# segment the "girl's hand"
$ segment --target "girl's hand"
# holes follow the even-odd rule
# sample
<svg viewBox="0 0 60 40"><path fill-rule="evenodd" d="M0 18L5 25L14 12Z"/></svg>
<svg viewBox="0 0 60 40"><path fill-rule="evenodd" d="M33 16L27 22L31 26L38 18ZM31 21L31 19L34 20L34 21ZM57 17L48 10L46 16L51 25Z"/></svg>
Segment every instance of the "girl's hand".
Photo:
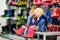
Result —
<svg viewBox="0 0 60 40"><path fill-rule="evenodd" d="M34 28L36 26L32 25L28 28Z"/></svg>
<svg viewBox="0 0 60 40"><path fill-rule="evenodd" d="M22 25L23 28L28 28L26 26Z"/></svg>
<svg viewBox="0 0 60 40"><path fill-rule="evenodd" d="M37 30L38 30L39 27L37 26L36 25L34 29Z"/></svg>
<svg viewBox="0 0 60 40"><path fill-rule="evenodd" d="M13 30L16 30L14 27Z"/></svg>

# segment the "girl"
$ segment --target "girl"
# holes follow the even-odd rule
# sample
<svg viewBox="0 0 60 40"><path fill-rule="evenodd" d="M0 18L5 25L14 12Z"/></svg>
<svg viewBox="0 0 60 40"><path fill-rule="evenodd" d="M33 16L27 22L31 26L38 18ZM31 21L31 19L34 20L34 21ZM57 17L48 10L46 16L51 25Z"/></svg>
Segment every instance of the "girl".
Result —
<svg viewBox="0 0 60 40"><path fill-rule="evenodd" d="M37 19L34 24L35 25L31 25L28 30L28 33L23 36L26 37L33 37L34 33L34 29L36 31L40 31L38 32L42 31L46 31L47 25L47 21L44 15L45 15L44 10L41 8L36 8L34 11L35 15L37 18Z"/></svg>
<svg viewBox="0 0 60 40"><path fill-rule="evenodd" d="M30 12L34 14L28 17L28 19L27 24L29 23L29 26L27 25L28 27L22 26L18 31L14 29L13 29L15 32L21 35L27 28L29 30L24 33L24 37L29 37L29 38L34 36L34 30L39 31L45 31L47 26L46 19L44 15L44 10L43 9L38 7L39 8L37 8L32 12ZM34 22L32 24L32 20L35 18ZM36 18L37 16L37 20ZM30 18L30 21L29 20ZM20 33L18 33L18 32L19 32ZM28 22L28 21L29 21L29 22Z"/></svg>
<svg viewBox="0 0 60 40"><path fill-rule="evenodd" d="M39 6L33 5L31 8L30 13L29 11L29 16L27 21L27 25L25 26L23 26L17 30L14 28L13 30L19 35L24 34L22 33L26 34L27 32L28 27L30 27L30 25L34 24L32 23L32 19L35 18L34 10ZM27 26L27 27L26 28L26 26ZM25 31L25 32L24 33L24 31Z"/></svg>

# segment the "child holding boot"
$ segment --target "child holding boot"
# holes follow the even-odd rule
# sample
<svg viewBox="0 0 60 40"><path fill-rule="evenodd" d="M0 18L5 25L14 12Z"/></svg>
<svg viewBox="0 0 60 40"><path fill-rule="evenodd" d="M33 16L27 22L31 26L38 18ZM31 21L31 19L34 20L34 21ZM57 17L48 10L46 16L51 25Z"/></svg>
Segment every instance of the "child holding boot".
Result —
<svg viewBox="0 0 60 40"><path fill-rule="evenodd" d="M37 18L37 19L34 24L35 25L31 25L28 29L28 33L23 36L28 38L30 37L33 37L34 33L34 29L36 31L40 31L38 32L42 31L46 31L47 27L47 21L44 15L45 15L44 10L41 8L36 8L34 11L35 15Z"/></svg>
<svg viewBox="0 0 60 40"><path fill-rule="evenodd" d="M31 24L28 27L23 26L18 30L20 35L25 31L25 29L28 29L28 32L26 31L26 33L24 34L24 37L33 37L34 36L34 30L36 30L36 31L45 31L47 26L47 23L46 23L47 22L45 16L44 16L44 10L42 8L36 8L33 13L34 14L33 16L31 16L31 19L29 23L31 22ZM34 19L35 23L34 24L32 24L32 20L37 17L37 20L36 21ZM14 29L15 32L17 33L16 30ZM35 15L35 16L34 15ZM27 22L28 23L28 22Z"/></svg>
<svg viewBox="0 0 60 40"><path fill-rule="evenodd" d="M26 34L27 31L26 29L28 29L26 28L33 24L32 22L33 16L35 18L34 10L39 6L33 5L31 8L30 13L29 11L29 16L27 21L27 25L26 26L22 25L21 29L20 27L19 30L17 30L14 28L13 30L19 35L23 34L22 33ZM24 32L25 30L26 30L26 32Z"/></svg>

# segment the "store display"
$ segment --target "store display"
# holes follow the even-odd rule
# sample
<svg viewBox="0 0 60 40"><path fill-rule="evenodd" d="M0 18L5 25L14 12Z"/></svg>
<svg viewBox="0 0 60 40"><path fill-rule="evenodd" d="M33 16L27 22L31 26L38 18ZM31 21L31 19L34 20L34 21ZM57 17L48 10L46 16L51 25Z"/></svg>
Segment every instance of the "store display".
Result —
<svg viewBox="0 0 60 40"><path fill-rule="evenodd" d="M60 18L60 0L6 0L7 9L4 10L4 15L2 15L3 18L0 18L2 20L0 21L1 25L0 25L2 27L1 29L1 32L3 30L5 31L5 30L11 32L12 33L15 32L18 35L21 35L24 34L23 36L27 38L33 38L34 37L34 33L35 31L34 31L34 28L29 28L29 27L27 27L28 29L27 29L27 32L25 32L25 34L24 33L25 28L22 27L22 25L26 26L26 23L29 15L29 12L32 5L36 5L41 8L43 7L44 12L40 10L34 11L34 13L39 13L40 12L40 15L41 15L42 12L44 14L44 18L42 16L41 19L43 18L43 19L46 19L45 21L47 22L41 21L41 22L37 22L40 23L40 24L36 25L39 26L39 29L38 29L39 32L45 32L46 30L50 32L52 32L55 31L56 32L56 31L60 31L60 19L59 19ZM40 16L38 14L36 15L37 17ZM36 20L33 20L33 22L35 23L34 21ZM47 24L45 25L45 23ZM8 18L6 19L6 18ZM11 18L13 18L11 19ZM16 18L14 19L14 18ZM38 18L38 19L40 19ZM42 24L40 25L40 24ZM4 28L2 29L2 28ZM14 28L16 28L14 29ZM45 13L45 14L44 13ZM34 15L35 16L35 15ZM25 17L26 17L26 18ZM59 20L59 21L58 21ZM3 22L2 21L3 21ZM43 25L43 26L42 26ZM3 26L3 27L2 26ZM41 26L41 27L40 27ZM46 26L46 27L45 26ZM47 27L48 26L48 27ZM6 29L5 29L6 28ZM41 30L41 31L40 31ZM27 33L28 32L28 33Z"/></svg>
<svg viewBox="0 0 60 40"><path fill-rule="evenodd" d="M60 0L57 0L58 3L60 3Z"/></svg>
<svg viewBox="0 0 60 40"><path fill-rule="evenodd" d="M12 0L9 2L13 4L15 1L16 0Z"/></svg>
<svg viewBox="0 0 60 40"><path fill-rule="evenodd" d="M52 2L53 4L57 4L58 3L57 0L53 0Z"/></svg>
<svg viewBox="0 0 60 40"><path fill-rule="evenodd" d="M44 5L50 5L52 1L53 0L43 0Z"/></svg>
<svg viewBox="0 0 60 40"><path fill-rule="evenodd" d="M14 17L14 11L16 10L5 10L4 13L6 13L2 16L9 17Z"/></svg>
<svg viewBox="0 0 60 40"><path fill-rule="evenodd" d="M10 5L15 5L15 0L9 0L7 4Z"/></svg>
<svg viewBox="0 0 60 40"><path fill-rule="evenodd" d="M26 7L27 3L26 1L24 2L16 2L16 5L23 7Z"/></svg>
<svg viewBox="0 0 60 40"><path fill-rule="evenodd" d="M53 25L51 25L48 27L48 31L59 31L57 26Z"/></svg>
<svg viewBox="0 0 60 40"><path fill-rule="evenodd" d="M14 30L12 29L16 27L16 22L14 20L15 23L11 23L9 26L9 33L14 34L16 32L12 31ZM12 20L12 22L13 22L13 21Z"/></svg>
<svg viewBox="0 0 60 40"><path fill-rule="evenodd" d="M6 0L6 4L9 6L13 6L22 7L26 7L27 3L27 0Z"/></svg>
<svg viewBox="0 0 60 40"><path fill-rule="evenodd" d="M59 18L60 14L60 8L54 8L54 11L53 9L51 17L55 18Z"/></svg>
<svg viewBox="0 0 60 40"><path fill-rule="evenodd" d="M42 3L43 5L42 0L33 0L33 4L42 5Z"/></svg>
<svg viewBox="0 0 60 40"><path fill-rule="evenodd" d="M46 9L45 13L45 17L46 17L48 21L50 21L51 13L51 9L47 8L49 9Z"/></svg>

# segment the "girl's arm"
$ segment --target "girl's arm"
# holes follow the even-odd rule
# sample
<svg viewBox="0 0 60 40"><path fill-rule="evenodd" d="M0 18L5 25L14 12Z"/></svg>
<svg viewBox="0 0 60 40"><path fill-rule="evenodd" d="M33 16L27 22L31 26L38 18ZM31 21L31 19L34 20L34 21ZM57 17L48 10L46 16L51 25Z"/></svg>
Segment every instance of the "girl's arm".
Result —
<svg viewBox="0 0 60 40"><path fill-rule="evenodd" d="M34 17L30 16L29 15L27 22L27 27L29 27L30 26L32 22L32 18Z"/></svg>

